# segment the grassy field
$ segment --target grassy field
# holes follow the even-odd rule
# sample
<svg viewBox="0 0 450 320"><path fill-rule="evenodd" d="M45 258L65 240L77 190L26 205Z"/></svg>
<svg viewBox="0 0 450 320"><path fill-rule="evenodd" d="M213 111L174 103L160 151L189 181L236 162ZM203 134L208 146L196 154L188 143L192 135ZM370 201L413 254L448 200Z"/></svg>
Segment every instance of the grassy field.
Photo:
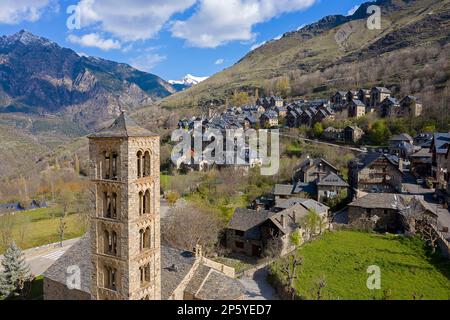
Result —
<svg viewBox="0 0 450 320"><path fill-rule="evenodd" d="M430 257L422 241L415 238L408 238L392 235L383 235L346 231L327 233L319 240L309 243L298 249L297 255L304 257L304 262L302 266L298 267L295 288L299 295L308 299L314 299L313 292L319 278L325 279L326 285L323 292L326 299L412 299L414 294L423 295L423 299L450 299L450 261L437 256ZM381 273L381 290L369 290L366 285L368 275L367 268L372 265L380 266ZM280 277L280 266L286 261L282 260L270 266L276 276Z"/></svg>
<svg viewBox="0 0 450 320"><path fill-rule="evenodd" d="M56 208L44 208L17 213L10 217L0 216L0 225L4 226L8 225L12 226L12 237L21 248L25 249L43 245L59 241L58 230L60 222L59 213L61 211ZM69 239L78 237L84 234L85 232L80 216L77 214L71 214L67 216L66 221L67 225L65 235L65 239ZM5 248L0 245L0 253L4 252ZM4 219L13 219L5 223Z"/></svg>

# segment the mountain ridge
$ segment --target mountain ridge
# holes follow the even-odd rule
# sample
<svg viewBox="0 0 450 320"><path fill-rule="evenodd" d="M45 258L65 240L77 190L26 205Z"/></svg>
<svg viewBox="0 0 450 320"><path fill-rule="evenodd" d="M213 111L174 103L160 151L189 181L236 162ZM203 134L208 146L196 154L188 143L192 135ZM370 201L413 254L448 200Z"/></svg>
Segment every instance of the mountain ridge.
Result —
<svg viewBox="0 0 450 320"><path fill-rule="evenodd" d="M50 40L35 35L25 30L21 30L13 35L0 37L0 112L17 112L43 114L49 114L61 113L67 116L71 116L73 120L87 127L95 127L99 122L116 116L120 110L131 110L150 103L176 92L173 86L158 76L135 69L128 64L111 61L96 57L81 56L71 49L65 48Z"/></svg>

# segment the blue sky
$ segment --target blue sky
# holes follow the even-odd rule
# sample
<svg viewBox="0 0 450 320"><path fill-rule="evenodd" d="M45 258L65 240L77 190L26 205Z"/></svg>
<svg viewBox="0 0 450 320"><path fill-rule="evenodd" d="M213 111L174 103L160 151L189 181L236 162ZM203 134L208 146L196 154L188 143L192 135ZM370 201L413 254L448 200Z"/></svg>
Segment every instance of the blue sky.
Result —
<svg viewBox="0 0 450 320"><path fill-rule="evenodd" d="M23 29L52 40L81 54L85 54L130 64L142 70L156 74L167 80L180 78L189 73L198 76L210 76L233 64L259 44L306 24L314 22L326 15L335 14L347 15L351 9L364 2L363 0L126 0L2 0L0 14L0 35L8 35ZM76 28L68 28L67 23L68 18L71 25ZM70 14L66 10L72 5L79 5L71 8Z"/></svg>

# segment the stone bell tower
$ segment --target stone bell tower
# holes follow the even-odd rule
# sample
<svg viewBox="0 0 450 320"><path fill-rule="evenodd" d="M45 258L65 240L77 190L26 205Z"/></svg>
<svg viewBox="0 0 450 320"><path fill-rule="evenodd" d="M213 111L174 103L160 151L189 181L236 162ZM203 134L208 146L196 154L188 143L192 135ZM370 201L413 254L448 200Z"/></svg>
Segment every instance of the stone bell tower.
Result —
<svg viewBox="0 0 450 320"><path fill-rule="evenodd" d="M92 283L91 294L93 299L104 300L137 300L141 299L152 300L161 300L161 280L160 219L159 196L160 187L159 174L159 136L139 126L123 112L111 126L89 136L89 152L91 163L91 179L95 185L96 203L95 216L92 217L90 234L92 265Z"/></svg>

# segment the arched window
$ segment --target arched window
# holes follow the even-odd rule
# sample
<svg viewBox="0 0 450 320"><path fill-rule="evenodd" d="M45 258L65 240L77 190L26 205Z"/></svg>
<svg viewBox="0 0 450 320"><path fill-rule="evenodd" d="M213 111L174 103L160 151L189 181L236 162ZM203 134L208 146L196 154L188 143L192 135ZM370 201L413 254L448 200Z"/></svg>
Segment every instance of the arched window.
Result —
<svg viewBox="0 0 450 320"><path fill-rule="evenodd" d="M108 231L106 229L104 232L104 253L109 254L111 248L110 247L110 235Z"/></svg>
<svg viewBox="0 0 450 320"><path fill-rule="evenodd" d="M144 194L141 190L141 192L139 192L139 213L141 216L144 212Z"/></svg>
<svg viewBox="0 0 450 320"><path fill-rule="evenodd" d="M114 290L114 292L117 288L116 283L116 279L117 271L115 268L109 267L104 268L106 269L104 283L105 283L105 287L111 290Z"/></svg>
<svg viewBox="0 0 450 320"><path fill-rule="evenodd" d="M104 192L104 202L103 200L104 205L103 209L104 217L109 218L113 217L112 216L112 211L111 198L108 192Z"/></svg>
<svg viewBox="0 0 450 320"><path fill-rule="evenodd" d="M139 269L139 273L141 286L142 286L149 283L150 281L150 263L140 267Z"/></svg>
<svg viewBox="0 0 450 320"><path fill-rule="evenodd" d="M146 190L144 196L143 200L144 198L143 204L144 202L143 209L144 207L143 213L145 214L149 214L151 210L150 205L151 204L150 197L150 190Z"/></svg>
<svg viewBox="0 0 450 320"><path fill-rule="evenodd" d="M142 228L139 232L139 237L140 237L139 241L140 245L140 250L141 252L144 248L144 231Z"/></svg>
<svg viewBox="0 0 450 320"><path fill-rule="evenodd" d="M146 177L151 175L151 156L149 151L146 151L144 155L143 162L144 160L143 167L143 176Z"/></svg>
<svg viewBox="0 0 450 320"><path fill-rule="evenodd" d="M117 195L116 193L112 193L111 202L111 218L116 219L117 217Z"/></svg>
<svg viewBox="0 0 450 320"><path fill-rule="evenodd" d="M143 159L143 155L141 151L138 151L137 156L137 178L141 178L142 176Z"/></svg>
<svg viewBox="0 0 450 320"><path fill-rule="evenodd" d="M111 157L109 152L105 152L104 155L105 166L104 167L104 178L106 179L110 179L111 165Z"/></svg>
<svg viewBox="0 0 450 320"><path fill-rule="evenodd" d="M143 235L143 246L146 250L147 249L151 248L151 234L150 227L147 227Z"/></svg>
<svg viewBox="0 0 450 320"><path fill-rule="evenodd" d="M114 231L111 232L111 233L106 230L104 232L104 253L110 255L117 255L117 233Z"/></svg>
<svg viewBox="0 0 450 320"><path fill-rule="evenodd" d="M118 176L118 165L117 161L118 157L117 153L113 153L112 156L112 166L111 164L112 175L111 179L116 180L117 180Z"/></svg>

